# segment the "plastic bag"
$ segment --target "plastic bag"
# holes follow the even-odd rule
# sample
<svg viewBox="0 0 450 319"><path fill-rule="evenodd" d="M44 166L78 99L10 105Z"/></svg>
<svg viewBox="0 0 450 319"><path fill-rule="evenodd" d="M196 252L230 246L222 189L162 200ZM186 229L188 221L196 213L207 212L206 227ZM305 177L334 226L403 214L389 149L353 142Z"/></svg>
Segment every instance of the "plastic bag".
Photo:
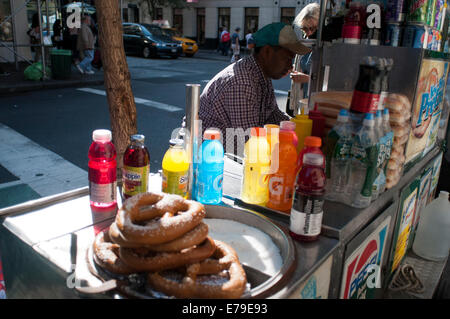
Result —
<svg viewBox="0 0 450 319"><path fill-rule="evenodd" d="M42 79L43 75L43 67L41 62L36 62L38 63L34 63L26 68L24 71L24 75L25 79L34 81L38 81ZM51 73L50 67L49 69L47 66L46 70L46 74L50 77Z"/></svg>

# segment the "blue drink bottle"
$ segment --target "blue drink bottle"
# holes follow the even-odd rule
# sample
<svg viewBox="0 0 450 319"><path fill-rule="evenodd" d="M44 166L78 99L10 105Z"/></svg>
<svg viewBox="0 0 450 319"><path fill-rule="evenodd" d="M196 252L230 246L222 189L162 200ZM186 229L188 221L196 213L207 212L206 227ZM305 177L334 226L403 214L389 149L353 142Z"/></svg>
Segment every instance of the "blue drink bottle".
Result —
<svg viewBox="0 0 450 319"><path fill-rule="evenodd" d="M204 204L219 204L222 200L223 181L224 159L224 151L223 146L220 140L221 134L219 130L215 129L207 129L204 133L204 141L201 146L200 151L201 152L200 156L201 160L198 164L196 191L196 200Z"/></svg>

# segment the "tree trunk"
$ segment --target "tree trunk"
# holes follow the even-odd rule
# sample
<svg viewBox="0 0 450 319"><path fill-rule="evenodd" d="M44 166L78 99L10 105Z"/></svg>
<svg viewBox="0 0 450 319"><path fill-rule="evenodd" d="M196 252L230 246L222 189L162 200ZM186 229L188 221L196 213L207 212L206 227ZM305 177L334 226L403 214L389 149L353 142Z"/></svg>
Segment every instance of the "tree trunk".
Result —
<svg viewBox="0 0 450 319"><path fill-rule="evenodd" d="M104 83L106 90L109 107L111 125L112 129L113 141L117 151L117 164L118 182L121 181L123 162L123 155L129 142L130 135L137 133L137 119L135 102L131 87L130 75L123 45L122 30L122 24L118 1L114 0L96 0L99 34L99 41L104 72Z"/></svg>

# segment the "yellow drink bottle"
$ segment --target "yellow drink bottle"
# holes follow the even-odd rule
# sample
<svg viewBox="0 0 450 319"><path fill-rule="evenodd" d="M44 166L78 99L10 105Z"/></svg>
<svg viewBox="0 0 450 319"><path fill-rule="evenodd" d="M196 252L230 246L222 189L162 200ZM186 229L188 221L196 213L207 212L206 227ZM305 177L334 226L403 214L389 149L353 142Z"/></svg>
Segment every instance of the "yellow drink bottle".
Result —
<svg viewBox="0 0 450 319"><path fill-rule="evenodd" d="M280 126L275 124L265 124L264 127L266 131L266 138L269 145L269 154L270 158L272 158L272 154L275 147L279 142L279 138ZM269 174L271 174L278 170L276 169L278 168L273 168L271 163L271 165Z"/></svg>
<svg viewBox="0 0 450 319"><path fill-rule="evenodd" d="M264 206L268 200L268 183L270 164L270 151L266 136L266 129L257 127L251 129L251 136L245 145L244 152L244 172L241 193L241 200L247 203Z"/></svg>
<svg viewBox="0 0 450 319"><path fill-rule="evenodd" d="M170 139L170 148L166 152L163 158L162 165L163 174L162 175L162 191L166 193L175 194L179 195L185 198L187 197L188 181L189 168L190 162L186 151L183 146L183 140L179 139Z"/></svg>
<svg viewBox="0 0 450 319"><path fill-rule="evenodd" d="M304 146L304 140L307 136L311 136L313 121L309 118L307 105L303 107L303 111L301 114L297 114L294 118L291 118L291 121L295 123L296 125L295 131L298 138L297 151L297 153L300 153Z"/></svg>

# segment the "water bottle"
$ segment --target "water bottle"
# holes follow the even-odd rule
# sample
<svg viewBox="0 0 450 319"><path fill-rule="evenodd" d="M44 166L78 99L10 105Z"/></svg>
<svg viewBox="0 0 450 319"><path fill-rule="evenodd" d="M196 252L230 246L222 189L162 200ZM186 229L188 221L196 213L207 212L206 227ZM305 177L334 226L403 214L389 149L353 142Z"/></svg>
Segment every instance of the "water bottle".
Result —
<svg viewBox="0 0 450 319"><path fill-rule="evenodd" d="M385 141L383 127L383 121L382 114L381 110L377 110L375 117L375 130L379 151L377 159L377 167L376 165L377 174L376 178L372 186L372 193L371 202L377 199L380 193L381 180L383 179L384 174L381 169L382 165L384 162L384 155Z"/></svg>
<svg viewBox="0 0 450 319"><path fill-rule="evenodd" d="M327 169L329 173L329 187L326 199L333 201L341 201L343 200L345 188L347 184L350 164L350 153L352 142L352 126L349 117L348 110L342 109L338 116L337 122L328 135L327 141L330 145L327 148Z"/></svg>
<svg viewBox="0 0 450 319"><path fill-rule="evenodd" d="M224 151L223 146L220 140L221 135L219 130L215 129L207 129L204 133L204 141L201 146L200 150L201 154L201 161L198 165L197 180L197 201L198 201L204 204L219 204L222 199L224 160Z"/></svg>
<svg viewBox="0 0 450 319"><path fill-rule="evenodd" d="M425 259L435 261L440 261L445 260L448 255L450 247L450 210L449 193L445 191L441 191L438 198L435 199L424 208L421 214L416 234L412 248L415 254Z"/></svg>
<svg viewBox="0 0 450 319"><path fill-rule="evenodd" d="M351 160L348 184L346 195L347 203L354 207L360 208L364 208L370 205L372 193L372 186L376 176L376 167L378 154L377 139L375 131L374 115L368 112L365 117L361 128L354 138L351 149Z"/></svg>
<svg viewBox="0 0 450 319"><path fill-rule="evenodd" d="M100 129L94 131L92 135L93 141L88 152L89 161L88 165L89 169L88 173L90 205L94 208L110 208L117 204L117 176L116 171L117 167L116 158L116 150L112 142L112 135L110 130Z"/></svg>
<svg viewBox="0 0 450 319"><path fill-rule="evenodd" d="M381 175L380 186L379 194L381 194L385 191L386 187L386 174L388 163L390 159L392 148L394 135L390 124L389 109L383 109L383 120L382 124L384 135L385 148L384 149L384 161L382 165L381 171Z"/></svg>

